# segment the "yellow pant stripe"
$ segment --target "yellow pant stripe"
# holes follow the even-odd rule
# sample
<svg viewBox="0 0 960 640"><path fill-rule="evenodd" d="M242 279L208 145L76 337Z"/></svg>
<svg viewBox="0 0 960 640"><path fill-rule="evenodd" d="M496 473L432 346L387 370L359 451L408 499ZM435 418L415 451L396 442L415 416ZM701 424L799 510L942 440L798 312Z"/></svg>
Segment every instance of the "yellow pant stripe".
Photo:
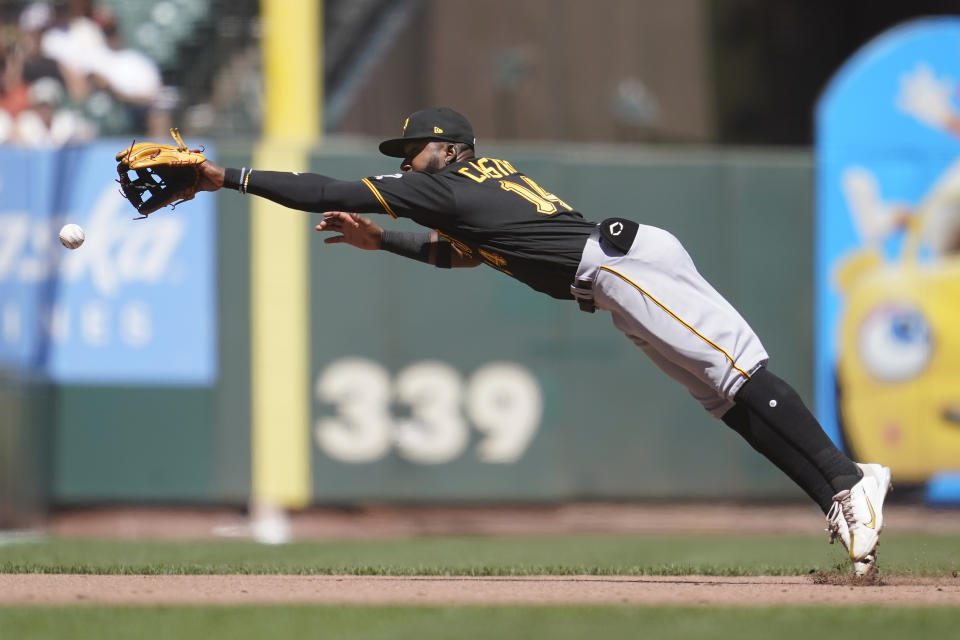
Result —
<svg viewBox="0 0 960 640"><path fill-rule="evenodd" d="M609 267L601 265L600 270L608 272L618 277L636 289L643 295L651 300L665 312L685 327L695 335L716 350L724 355L726 359L730 361L732 367L739 373L748 379L751 377L747 372L737 367L735 361L730 354L715 343L700 333L692 326L683 320L648 292L624 275Z"/></svg>

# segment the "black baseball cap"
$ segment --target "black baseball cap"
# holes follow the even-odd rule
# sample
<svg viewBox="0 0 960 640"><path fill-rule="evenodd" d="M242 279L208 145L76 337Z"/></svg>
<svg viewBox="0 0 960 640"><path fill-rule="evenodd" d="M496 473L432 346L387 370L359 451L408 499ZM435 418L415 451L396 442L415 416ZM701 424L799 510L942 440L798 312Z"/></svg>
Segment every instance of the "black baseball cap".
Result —
<svg viewBox="0 0 960 640"><path fill-rule="evenodd" d="M463 115L448 107L432 107L415 112L405 119L401 138L388 139L379 145L379 150L384 154L391 157L404 158L403 147L404 143L413 140L439 140L460 143L465 143L475 147L476 141L471 124Z"/></svg>

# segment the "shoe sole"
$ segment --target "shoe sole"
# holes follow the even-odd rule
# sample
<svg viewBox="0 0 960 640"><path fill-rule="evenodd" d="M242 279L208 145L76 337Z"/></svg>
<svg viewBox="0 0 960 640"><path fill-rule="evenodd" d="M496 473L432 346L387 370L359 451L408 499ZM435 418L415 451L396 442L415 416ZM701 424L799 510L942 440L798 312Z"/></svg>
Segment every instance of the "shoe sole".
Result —
<svg viewBox="0 0 960 640"><path fill-rule="evenodd" d="M873 580L878 574L878 562L879 552L878 550L879 542L871 554L867 556L862 560L853 562L854 568L854 573L856 577L865 580Z"/></svg>

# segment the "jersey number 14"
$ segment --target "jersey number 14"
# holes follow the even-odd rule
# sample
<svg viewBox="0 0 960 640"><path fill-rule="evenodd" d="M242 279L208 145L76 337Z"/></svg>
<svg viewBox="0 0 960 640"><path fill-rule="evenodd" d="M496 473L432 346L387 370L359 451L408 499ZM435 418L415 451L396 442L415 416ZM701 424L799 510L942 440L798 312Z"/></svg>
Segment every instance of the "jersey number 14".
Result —
<svg viewBox="0 0 960 640"><path fill-rule="evenodd" d="M573 210L570 206L555 195L548 192L531 179L526 176L520 175L519 177L527 186L522 185L516 182L505 180L500 180L500 187L506 191L512 192L522 197L531 203L536 206L538 213L545 215L551 215L557 212L557 205L561 206L568 211Z"/></svg>

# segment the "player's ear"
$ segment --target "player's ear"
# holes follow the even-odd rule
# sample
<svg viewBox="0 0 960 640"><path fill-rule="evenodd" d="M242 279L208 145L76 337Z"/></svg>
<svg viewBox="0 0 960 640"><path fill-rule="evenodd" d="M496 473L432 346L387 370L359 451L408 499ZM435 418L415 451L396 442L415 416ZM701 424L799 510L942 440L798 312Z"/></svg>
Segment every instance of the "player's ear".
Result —
<svg viewBox="0 0 960 640"><path fill-rule="evenodd" d="M448 165L454 162L456 162L458 154L458 148L457 144L453 143L449 143L445 145L444 152L444 156L445 164Z"/></svg>

